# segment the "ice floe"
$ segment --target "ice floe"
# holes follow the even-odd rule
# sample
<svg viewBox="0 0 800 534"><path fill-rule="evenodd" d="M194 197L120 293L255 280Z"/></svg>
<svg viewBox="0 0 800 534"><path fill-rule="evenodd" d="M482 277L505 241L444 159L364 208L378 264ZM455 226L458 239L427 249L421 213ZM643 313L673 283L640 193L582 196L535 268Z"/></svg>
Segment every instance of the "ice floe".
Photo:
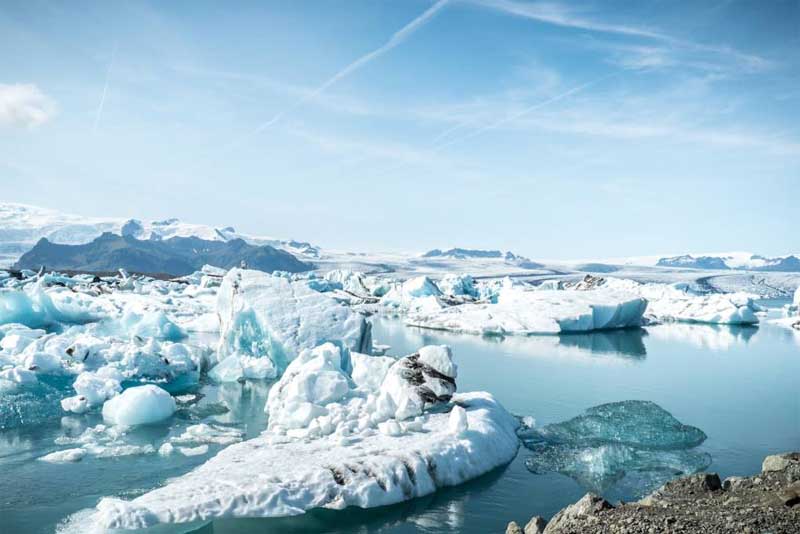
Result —
<svg viewBox="0 0 800 534"><path fill-rule="evenodd" d="M496 303L477 303L448 307L429 312L419 311L408 315L407 324L421 327L477 334L507 335L552 334L570 332L576 332L641 326L647 303L645 299L634 294L603 288L592 291L573 291L535 290L507 283L499 293Z"/></svg>
<svg viewBox="0 0 800 534"><path fill-rule="evenodd" d="M530 428L519 432L524 444L533 454L526 459L526 467L535 474L556 472L572 477L589 491L604 492L618 484L624 484L642 496L677 475L694 473L705 469L712 462L709 454L693 450L705 441L706 435L698 428L682 424L669 413L654 403L645 401L624 401L592 407L582 415L561 423L551 424L541 428Z"/></svg>
<svg viewBox="0 0 800 534"><path fill-rule="evenodd" d="M72 527L86 530L149 528L164 523L183 523L227 517L273 517L299 514L314 508L372 507L386 505L433 493L437 488L458 484L510 461L516 453L518 420L505 411L489 393L455 393L456 367L447 346L423 347L419 352L400 359L357 354L353 360L354 369L371 369L384 376L382 380L354 381L342 367L342 348L329 342L311 349L302 350L271 390L266 406L269 416L268 428L260 437L231 445L195 470L133 500L103 499L91 515L83 515ZM159 452L191 454L194 450L173 446L181 441L174 439ZM375 358L374 367L364 360Z"/></svg>
<svg viewBox="0 0 800 534"><path fill-rule="evenodd" d="M129 388L105 402L102 412L104 420L110 423L125 426L148 424L161 421L171 416L176 411L176 404L172 396L164 390L151 384Z"/></svg>
<svg viewBox="0 0 800 534"><path fill-rule="evenodd" d="M305 349L310 349L326 342L334 342L344 349L345 368L349 368L349 350L370 354L371 348L371 325L363 316L343 305L328 295L311 289L305 281L292 281L257 271L232 269L225 277L219 290L217 309L220 319L220 341L217 353L220 361L231 356L238 358L267 358L276 372L270 374L274 377ZM243 373L247 365L241 365ZM267 377L269 371L262 369Z"/></svg>

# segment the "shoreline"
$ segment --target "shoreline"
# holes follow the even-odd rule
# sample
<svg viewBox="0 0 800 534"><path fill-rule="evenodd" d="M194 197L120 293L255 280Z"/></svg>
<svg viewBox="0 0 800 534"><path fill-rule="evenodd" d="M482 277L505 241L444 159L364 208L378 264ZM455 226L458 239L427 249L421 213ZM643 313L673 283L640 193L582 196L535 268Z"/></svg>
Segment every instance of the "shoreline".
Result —
<svg viewBox="0 0 800 534"><path fill-rule="evenodd" d="M761 473L748 477L731 476L722 481L716 473L701 473L678 478L669 482L638 502L613 504L592 493L588 493L577 502L564 508L547 521L536 515L522 527L513 521L508 524L505 534L567 534L598 533L641 534L702 532L706 534L729 533L746 533L795 534L800 532L800 452L790 452L765 457Z"/></svg>

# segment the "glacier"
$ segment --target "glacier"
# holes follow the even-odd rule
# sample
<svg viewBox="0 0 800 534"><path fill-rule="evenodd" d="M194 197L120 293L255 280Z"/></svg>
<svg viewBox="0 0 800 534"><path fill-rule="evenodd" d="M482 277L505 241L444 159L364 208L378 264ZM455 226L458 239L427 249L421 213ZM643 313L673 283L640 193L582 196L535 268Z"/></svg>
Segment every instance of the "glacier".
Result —
<svg viewBox="0 0 800 534"><path fill-rule="evenodd" d="M548 425L541 428L525 428L519 433L523 443L533 454L526 459L526 467L534 474L557 472L573 478L587 490L603 493L620 483L635 487L635 492L644 495L677 475L699 472L711 465L711 457L706 453L695 450L708 437L700 429L681 423L668 412L653 402L631 400L600 405L590 408L583 414L567 421Z"/></svg>

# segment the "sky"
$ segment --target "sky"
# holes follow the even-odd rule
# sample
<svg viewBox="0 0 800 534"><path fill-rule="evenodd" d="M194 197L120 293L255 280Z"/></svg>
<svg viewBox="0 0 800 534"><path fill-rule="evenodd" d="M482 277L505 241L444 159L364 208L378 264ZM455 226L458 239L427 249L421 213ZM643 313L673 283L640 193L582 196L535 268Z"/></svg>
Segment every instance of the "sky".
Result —
<svg viewBox="0 0 800 534"><path fill-rule="evenodd" d="M668 253L746 250L771 255L800 252L800 0L718 1L642 0L628 1L425 0L205 2L51 2L6 0L0 8L0 202L22 202L84 215L183 220L235 228L243 233L307 240L328 248L361 251L421 251L452 246L507 249L536 258L597 258Z"/></svg>

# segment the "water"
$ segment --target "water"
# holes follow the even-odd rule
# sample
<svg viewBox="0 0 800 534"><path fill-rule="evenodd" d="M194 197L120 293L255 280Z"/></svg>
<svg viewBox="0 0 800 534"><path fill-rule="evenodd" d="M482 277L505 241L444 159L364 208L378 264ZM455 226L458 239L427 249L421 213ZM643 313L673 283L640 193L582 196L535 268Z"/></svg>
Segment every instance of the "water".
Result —
<svg viewBox="0 0 800 534"><path fill-rule="evenodd" d="M489 390L514 414L535 416L538 427L571 419L594 405L629 400L651 400L684 424L700 428L708 437L694 452L710 455L710 468L722 476L755 474L765 455L800 447L800 336L778 327L741 328L692 325L664 325L646 329L582 335L498 339L445 333L406 327L398 320L374 318L374 336L379 342L391 345L393 354L411 353L423 344L449 344L459 365L459 390ZM103 459L89 457L75 464L48 464L34 459L60 448L52 440L100 422L96 416L57 418L50 423L0 433L0 534L52 532L57 523L72 512L95 505L100 496L115 495L131 498L197 466L221 448L213 445L207 455L193 457L148 455ZM199 534L287 532L476 532L502 532L509 520L526 521L533 515L549 516L587 491L574 479L558 473L532 474L524 464L533 453L523 447L511 464L461 486L443 490L432 496L385 508L342 512L318 511L297 518L218 521L193 531ZM189 404L168 424L141 429L126 438L133 443L158 443L168 435L204 417L242 429L249 438L264 428L263 405L269 385L249 383L222 386L202 385L200 402ZM603 489L610 500L635 499L642 490L634 476Z"/></svg>

